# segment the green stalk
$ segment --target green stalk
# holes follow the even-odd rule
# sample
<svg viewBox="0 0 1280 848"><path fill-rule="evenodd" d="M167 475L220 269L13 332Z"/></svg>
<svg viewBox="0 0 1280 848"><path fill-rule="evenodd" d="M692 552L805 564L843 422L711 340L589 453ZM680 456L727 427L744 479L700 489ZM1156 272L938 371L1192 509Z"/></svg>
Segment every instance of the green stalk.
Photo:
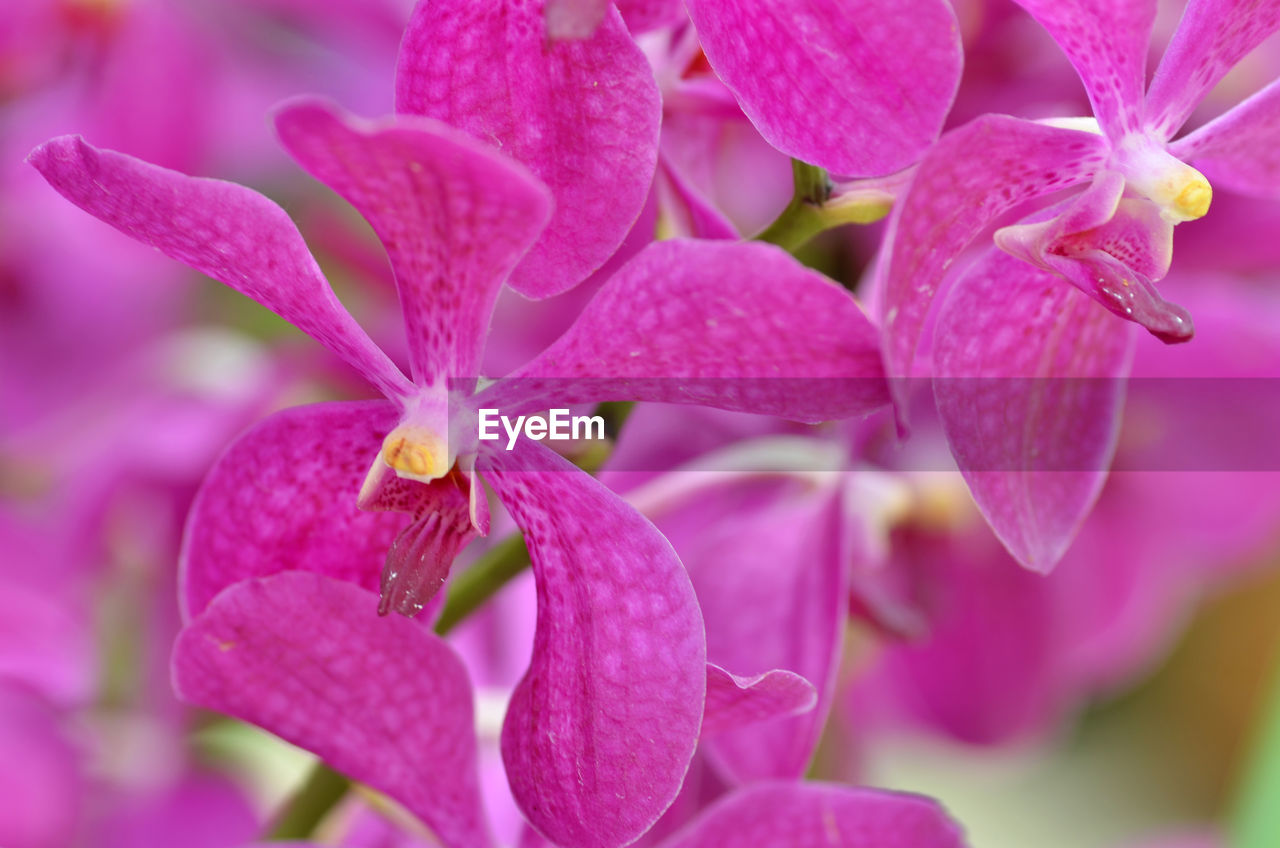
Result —
<svg viewBox="0 0 1280 848"><path fill-rule="evenodd" d="M351 784L350 780L321 762L316 765L302 786L289 801L266 838L273 841L305 840L310 837L320 823L345 795Z"/></svg>
<svg viewBox="0 0 1280 848"><path fill-rule="evenodd" d="M793 253L819 234L835 227L850 223L867 224L880 220L888 214L892 200L892 196L880 191L856 191L846 196L832 197L832 186L826 170L792 159L794 192L791 201L779 216L753 239L775 244Z"/></svg>
<svg viewBox="0 0 1280 848"><path fill-rule="evenodd" d="M1230 824L1231 836L1230 845L1234 848L1272 848L1280 844L1280 667L1278 665L1266 713L1262 717L1259 740L1237 799Z"/></svg>

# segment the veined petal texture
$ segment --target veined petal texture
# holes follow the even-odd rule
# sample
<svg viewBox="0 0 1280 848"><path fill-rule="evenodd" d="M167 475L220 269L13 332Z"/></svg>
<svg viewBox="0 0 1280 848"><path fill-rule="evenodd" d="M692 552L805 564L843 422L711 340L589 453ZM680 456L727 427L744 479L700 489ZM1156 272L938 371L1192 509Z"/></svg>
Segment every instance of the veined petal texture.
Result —
<svg viewBox="0 0 1280 848"><path fill-rule="evenodd" d="M710 64L739 100L744 112L769 143L786 154L849 177L887 174L910 165L939 133L958 86L962 61L959 28L950 5L939 0L759 0L747 4L733 0L689 0L688 7Z"/></svg>

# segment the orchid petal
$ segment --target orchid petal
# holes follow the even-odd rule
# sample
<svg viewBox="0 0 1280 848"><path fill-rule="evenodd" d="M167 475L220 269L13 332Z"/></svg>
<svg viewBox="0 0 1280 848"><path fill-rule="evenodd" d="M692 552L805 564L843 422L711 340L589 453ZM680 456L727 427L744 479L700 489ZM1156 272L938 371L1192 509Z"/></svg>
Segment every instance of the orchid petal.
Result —
<svg viewBox="0 0 1280 848"><path fill-rule="evenodd" d="M897 535L890 565L897 573L912 575L927 623L915 639L895 645L884 653L876 673L880 687L887 683L904 711L922 723L969 745L997 745L1047 730L1058 715L1062 699L1061 614L1055 588L1066 567L1047 578L1018 567L986 528L974 521L965 528L947 533L912 530Z"/></svg>
<svg viewBox="0 0 1280 848"><path fill-rule="evenodd" d="M958 283L941 312L935 338L935 396L950 447L982 513L1013 556L1026 567L1046 573L1058 562L1099 494L1114 451L1132 347L1131 329L1054 276L993 249Z"/></svg>
<svg viewBox="0 0 1280 848"><path fill-rule="evenodd" d="M757 848L761 846L786 845L795 848L821 848L836 845L846 848L962 848L965 844L961 829L936 802L921 796L813 782L768 782L742 789L716 802L690 826L662 844L662 848L701 848L714 845L718 848Z"/></svg>
<svg viewBox="0 0 1280 848"><path fill-rule="evenodd" d="M341 773L389 795L426 823L446 846L483 846L491 844L479 795L471 686L461 661L444 642L424 628L397 616L380 618L372 614L373 596L356 585L310 573L287 572L229 587L181 632L175 644L172 668L175 691L182 700L253 723L317 755Z"/></svg>
<svg viewBox="0 0 1280 848"><path fill-rule="evenodd" d="M657 86L645 56L631 39L616 10L610 10L589 40L545 42L542 2L435 0L418 3L402 42L397 73L397 111L438 118L496 146L525 165L548 185L556 201L551 225L512 275L510 285L530 297L546 297L575 285L597 269L618 249L646 202L655 169L661 106Z"/></svg>
<svg viewBox="0 0 1280 848"><path fill-rule="evenodd" d="M769 778L802 777L825 723L834 684L848 604L848 561L844 554L840 491L825 487L815 489L810 481L767 477L725 482L698 490L688 500L668 501L653 511L656 524L677 549L694 585L706 622L708 656L715 664L752 674L786 668L814 684L818 697L813 711L718 734L704 741L703 752L726 778L740 783Z"/></svg>
<svg viewBox="0 0 1280 848"><path fill-rule="evenodd" d="M702 730L704 736L755 724L772 719L799 714L814 709L818 699L817 692L813 685L799 675L785 670L775 669L750 677L737 676L710 662L707 667L707 691Z"/></svg>
<svg viewBox="0 0 1280 848"><path fill-rule="evenodd" d="M192 506L180 567L181 599L186 616L196 616L224 588L239 581L293 569L303 569L346 580L376 592L389 548L411 519L400 513L414 511L407 487L418 486L422 500L430 497L430 488L408 480L400 493L406 500L400 512L358 510L357 495L386 433L395 426L400 412L391 403L372 401L326 403L283 410L260 423L236 440L208 474Z"/></svg>
<svg viewBox="0 0 1280 848"><path fill-rule="evenodd" d="M606 283L566 333L537 358L476 398L478 404L527 411L544 408L547 398L559 405L613 399L690 403L811 421L865 414L888 401L875 330L848 293L771 244L670 240L651 244Z"/></svg>
<svg viewBox="0 0 1280 848"><path fill-rule="evenodd" d="M1111 140L1117 141L1127 134L1142 130L1146 58L1156 12L1156 0L1015 0L1045 28L1069 59L1084 85L1098 122Z"/></svg>
<svg viewBox="0 0 1280 848"><path fill-rule="evenodd" d="M939 133L958 86L962 59L958 25L950 5L934 0L865 0L855 3L819 0L798 4L780 0L744 4L730 0L690 0L687 4L710 64L736 96L747 116L769 143L786 154L843 175L869 176L889 173L910 165Z"/></svg>
<svg viewBox="0 0 1280 848"><path fill-rule="evenodd" d="M1170 145L1170 150L1175 156L1194 163L1213 183L1243 194L1280 199L1280 81L1279 79L1223 115Z"/></svg>
<svg viewBox="0 0 1280 848"><path fill-rule="evenodd" d="M410 117L381 126L355 120L326 102L308 98L285 106L276 114L276 126L284 146L303 168L345 198L368 220L386 248L394 270L407 326L414 381L421 386L441 384L445 378L476 378L492 309L503 281L535 241L550 216L551 195L525 168L452 128L427 119Z"/></svg>
<svg viewBox="0 0 1280 848"><path fill-rule="evenodd" d="M656 186L667 226L677 235L708 239L738 240L739 235L733 225L676 166L667 156L660 156Z"/></svg>
<svg viewBox="0 0 1280 848"><path fill-rule="evenodd" d="M413 386L341 306L288 215L269 199L243 186L221 180L190 177L113 151L96 149L77 136L61 136L39 146L28 159L58 192L81 208L120 231L252 298L310 335L349 364L390 399L403 399L413 393Z"/></svg>
<svg viewBox="0 0 1280 848"><path fill-rule="evenodd" d="M1180 23L1153 76L1147 99L1147 127L1162 139L1168 139L1182 126L1200 101L1236 64L1280 27L1280 0L1189 0Z"/></svg>
<svg viewBox="0 0 1280 848"><path fill-rule="evenodd" d="M987 115L945 135L922 160L915 177L893 212L887 244L888 262L883 265L883 294L881 307L885 337L885 366L890 376L909 376L925 320L946 272L963 248L1001 214L1023 201L1085 181L1103 166L1110 150L1104 139L1094 134L1051 127L1000 115Z"/></svg>
<svg viewBox="0 0 1280 848"><path fill-rule="evenodd" d="M676 797L699 735L706 681L702 617L686 573L665 539L640 515L596 481L541 445L521 440L514 451L483 454L481 470L524 532L537 584L538 618L530 668L512 697L502 735L502 749L513 794L531 823L556 844L625 844L647 830Z"/></svg>

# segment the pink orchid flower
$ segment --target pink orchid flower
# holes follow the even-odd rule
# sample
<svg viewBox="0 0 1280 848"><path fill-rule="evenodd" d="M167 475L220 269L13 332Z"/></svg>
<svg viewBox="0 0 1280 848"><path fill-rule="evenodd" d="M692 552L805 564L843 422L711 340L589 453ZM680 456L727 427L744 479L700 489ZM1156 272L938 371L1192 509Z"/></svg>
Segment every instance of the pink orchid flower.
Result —
<svg viewBox="0 0 1280 848"><path fill-rule="evenodd" d="M526 441L510 452L475 440L475 412L488 406L522 414L544 408L549 397L566 404L624 398L701 403L816 420L862 413L886 401L875 330L841 289L769 245L678 242L653 244L610 279L559 342L505 379L483 387L475 377L497 289L545 227L552 203L547 190L523 167L437 121L408 117L380 126L356 121L317 101L286 106L276 117L282 142L304 167L359 208L387 247L401 292L414 380L407 379L340 307L287 216L265 197L233 184L187 177L65 137L38 148L31 160L63 195L113 226L251 296L306 331L364 375L389 400L324 404L279 412L240 439L211 472L193 510L185 547L182 595L187 615L196 617L225 586L295 567L345 578L383 592L380 607L413 614L440 589L455 553L489 524L476 473L479 467L525 533L538 582L540 610L532 664L508 711L503 750L516 795L527 815L545 832L561 840L638 836L673 798L696 740L706 685L701 617L687 578L667 543L634 511L550 450ZM731 296L722 290L725 274L736 281ZM787 375L821 378L815 381L768 379Z"/></svg>
<svg viewBox="0 0 1280 848"><path fill-rule="evenodd" d="M175 684L184 697L260 725L321 756L347 774L390 796L425 823L442 845L455 848L493 844L479 792L471 688L462 662L443 640L404 618L371 619L363 614L373 595L351 584L315 574L288 572L231 586L192 622L174 647ZM765 782L729 795L710 806L683 830L661 843L666 848L720 845L824 844L834 837L843 845L888 848L961 848L962 833L935 802L914 796L821 784ZM606 846L630 841L613 822L596 820L577 830L526 834L522 845ZM642 794L620 798L615 815L635 817L632 807L650 808L650 800ZM607 771L580 764L575 778L589 785L607 776ZM661 717L630 713L626 720L647 722L652 733L671 713ZM610 733L621 732L605 714L597 718ZM552 815L569 816L579 811L555 808ZM545 826L546 814L529 817ZM634 751L617 753L630 760Z"/></svg>
<svg viewBox="0 0 1280 848"><path fill-rule="evenodd" d="M947 134L927 154L893 215L880 282L886 361L892 375L909 376L928 313L946 273L963 248L1002 214L1027 200L1087 183L1085 191L995 233L995 245L960 276L939 315L934 335L934 386L948 439L982 512L1014 556L1029 568L1047 572L1060 558L1100 490L1114 447L1133 341L1122 316L1167 341L1186 341L1193 332L1189 314L1159 297L1153 283L1169 271L1173 226L1206 214L1212 193L1206 174L1229 188L1259 195L1274 194L1280 183L1273 142L1280 130L1280 86L1275 83L1214 121L1177 140L1169 141L1207 90L1244 55L1280 26L1280 3L1193 0L1144 96L1145 57L1156 4L1147 0L1126 0L1106 14L1093 2L1022 2L1063 48L1084 82L1095 118L1035 123L999 115L985 116Z"/></svg>

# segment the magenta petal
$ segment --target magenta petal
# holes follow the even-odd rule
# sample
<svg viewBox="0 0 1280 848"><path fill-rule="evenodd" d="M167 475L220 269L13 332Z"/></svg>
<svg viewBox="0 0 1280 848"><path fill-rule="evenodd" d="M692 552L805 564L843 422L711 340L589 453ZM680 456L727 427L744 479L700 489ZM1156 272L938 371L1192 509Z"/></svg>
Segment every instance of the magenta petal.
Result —
<svg viewBox="0 0 1280 848"><path fill-rule="evenodd" d="M814 709L818 699L817 692L813 685L800 675L785 670L775 669L749 677L737 676L714 664L707 663L707 690L702 729L703 736L754 724L771 719L790 716Z"/></svg>
<svg viewBox="0 0 1280 848"><path fill-rule="evenodd" d="M337 300L295 226L282 209L267 198L243 186L221 180L190 177L113 151L95 149L77 136L61 136L37 148L28 159L59 193L81 208L128 235L254 299L310 335L347 362L389 398L404 398L414 391L412 386Z"/></svg>
<svg viewBox="0 0 1280 848"><path fill-rule="evenodd" d="M1274 198L1280 197L1280 79L1218 118L1170 145L1171 153L1193 163L1215 184L1244 194Z"/></svg>
<svg viewBox="0 0 1280 848"><path fill-rule="evenodd" d="M503 729L502 748L512 791L528 820L553 842L566 845L619 845L632 841L652 825L677 795L699 734L706 685L705 650L702 620L690 581L670 545L647 520L596 481L541 445L522 440L513 452L495 451L486 477L525 534L537 583L538 616L530 669L515 690Z"/></svg>
<svg viewBox="0 0 1280 848"><path fill-rule="evenodd" d="M548 400L557 405L613 399L690 403L814 422L866 413L888 402L879 349L879 335L847 291L770 244L672 239L650 245L608 280L567 332L548 349L477 399L477 403L527 411L545 408Z"/></svg>
<svg viewBox="0 0 1280 848"><path fill-rule="evenodd" d="M461 661L443 641L425 629L399 616L380 618L372 614L373 596L355 585L313 574L289 572L241 583L225 591L181 632L175 645L172 665L175 690L182 700L253 723L317 755L340 772L394 798L429 826L445 846L485 846L491 844L479 795L471 686Z"/></svg>
<svg viewBox="0 0 1280 848"><path fill-rule="evenodd" d="M368 468L378 453L383 437L398 423L398 409L388 402L376 401L329 403L286 409L264 420L235 441L208 474L191 509L180 568L181 600L187 616L197 615L224 587L250 578L299 569L322 573L377 592L386 554L410 517L398 512L368 512L357 509L356 499Z"/></svg>
<svg viewBox="0 0 1280 848"><path fill-rule="evenodd" d="M963 248L1002 213L1023 201L1085 181L1103 166L1110 150L1105 140L1095 134L1055 128L1001 115L987 115L945 135L923 159L913 181L893 213L888 245L888 260L883 266L883 293L881 311L885 333L885 365L890 376L909 376L924 322L946 272Z"/></svg>
<svg viewBox="0 0 1280 848"><path fill-rule="evenodd" d="M667 226L677 235L708 239L720 239L737 240L739 235L733 224L726 218L680 170L669 156L660 156L658 176L655 183L663 215L667 220Z"/></svg>
<svg viewBox="0 0 1280 848"><path fill-rule="evenodd" d="M1052 728L1069 693L1064 691L1061 599L1054 589L1070 571L1066 565L1049 578L1018 567L986 528L973 522L959 531L929 532L913 529L895 536L890 568L898 574L910 574L926 623L915 638L887 649L880 659L877 675L889 684L901 706L915 720L970 745L992 746L1025 739Z"/></svg>
<svg viewBox="0 0 1280 848"><path fill-rule="evenodd" d="M708 659L722 667L752 675L786 668L814 684L818 697L813 711L716 734L704 741L703 749L720 774L737 783L772 778L798 778L804 774L825 723L833 689L848 606L849 551L845 548L841 490L802 479L748 477L694 490L687 499L667 502L651 510L658 526L676 548L689 572L706 620Z"/></svg>
<svg viewBox="0 0 1280 848"><path fill-rule="evenodd" d="M822 848L829 845L844 848L965 848L962 830L935 801L920 796L813 782L769 782L739 790L712 805L695 822L662 844L661 848L756 848L787 845L791 848Z"/></svg>
<svg viewBox="0 0 1280 848"><path fill-rule="evenodd" d="M1097 119L1109 138L1117 141L1127 134L1141 130L1143 116L1146 58L1156 11L1156 0L1015 0L1046 29L1066 55L1082 80Z"/></svg>
<svg viewBox="0 0 1280 848"><path fill-rule="evenodd" d="M962 59L958 25L950 5L938 0L860 0L856 3L822 0L797 3L779 0L744 3L734 0L689 0L688 7L710 64L740 101L744 112L768 142L786 154L844 175L870 176L889 173L910 165L939 133L958 86Z"/></svg>
<svg viewBox="0 0 1280 848"><path fill-rule="evenodd" d="M659 92L646 58L631 39L618 13L611 9L589 39L548 43L545 37L542 2L435 0L418 3L401 45L397 74L397 110L442 119L522 162L548 185L556 201L551 225L511 277L510 285L528 296L545 297L562 291L585 279L616 251L644 206L654 174L661 109Z"/></svg>
<svg viewBox="0 0 1280 848"><path fill-rule="evenodd" d="M368 220L386 248L394 270L406 321L414 381L425 387L450 377L476 378L492 309L501 285L538 236L551 214L551 195L525 168L454 129L427 119L411 117L380 125L354 119L326 102L310 99L292 102L277 113L276 126L286 150L310 173L345 198Z"/></svg>
<svg viewBox="0 0 1280 848"><path fill-rule="evenodd" d="M1168 139L1182 126L1200 101L1232 67L1280 27L1280 0L1189 0L1180 23L1152 79L1147 99L1147 125L1161 138Z"/></svg>
<svg viewBox="0 0 1280 848"><path fill-rule="evenodd" d="M1026 567L1046 573L1058 562L1099 494L1115 448L1133 339L1130 328L1054 275L993 249L957 284L940 314L935 339L935 395L950 447L982 513L1013 556Z"/></svg>

